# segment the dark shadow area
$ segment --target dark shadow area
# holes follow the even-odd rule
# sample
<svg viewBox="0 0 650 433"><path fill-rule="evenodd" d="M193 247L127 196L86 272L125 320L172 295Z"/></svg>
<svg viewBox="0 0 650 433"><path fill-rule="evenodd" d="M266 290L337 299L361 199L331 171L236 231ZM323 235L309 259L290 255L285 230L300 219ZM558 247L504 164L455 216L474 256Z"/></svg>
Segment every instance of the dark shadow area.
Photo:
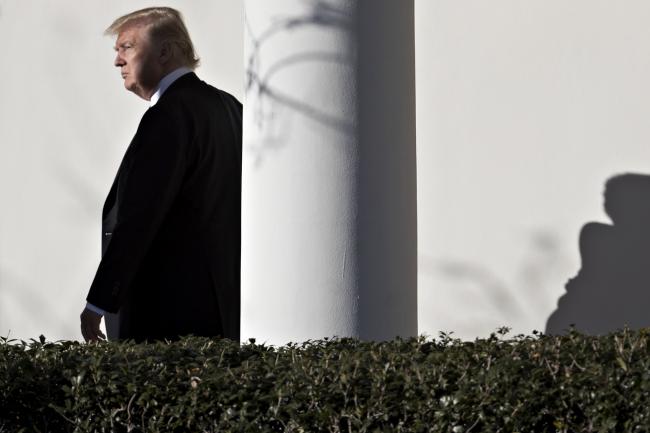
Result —
<svg viewBox="0 0 650 433"><path fill-rule="evenodd" d="M566 293L559 299L557 308L547 320L546 334L564 334L572 324L581 332L595 335L608 333L627 326L632 329L650 326L650 175L622 174L610 178L605 184L604 207L613 224L589 222L581 230L579 244L582 264L578 274L566 283Z"/></svg>
<svg viewBox="0 0 650 433"><path fill-rule="evenodd" d="M360 336L364 339L377 340L417 334L417 199L416 166L414 9L414 0L374 0L357 2L355 22L357 48L358 122L358 190L357 241L358 247Z"/></svg>

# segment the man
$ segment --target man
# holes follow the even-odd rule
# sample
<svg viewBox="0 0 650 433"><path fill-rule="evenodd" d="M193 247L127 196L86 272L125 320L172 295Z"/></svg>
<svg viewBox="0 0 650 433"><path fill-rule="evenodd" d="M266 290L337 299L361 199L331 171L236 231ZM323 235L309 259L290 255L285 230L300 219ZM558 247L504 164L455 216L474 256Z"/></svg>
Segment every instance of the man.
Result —
<svg viewBox="0 0 650 433"><path fill-rule="evenodd" d="M240 279L241 105L234 97L199 80L193 71L199 62L179 11L169 8L146 8L118 18L107 30L107 34L117 36L115 66L119 67L126 88L150 103L126 152L103 208L102 258L87 297L87 305L81 315L81 332L87 342L106 338L99 328L101 317L107 313L117 313L118 329L114 333L112 324L107 323L109 338L131 338L137 341L175 339L183 335L222 336L239 341Z"/></svg>

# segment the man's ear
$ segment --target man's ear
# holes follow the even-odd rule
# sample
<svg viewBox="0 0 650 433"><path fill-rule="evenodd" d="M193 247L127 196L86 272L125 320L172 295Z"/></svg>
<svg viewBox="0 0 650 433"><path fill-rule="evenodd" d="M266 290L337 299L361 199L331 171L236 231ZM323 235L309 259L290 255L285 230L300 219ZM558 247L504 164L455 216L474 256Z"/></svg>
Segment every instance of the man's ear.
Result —
<svg viewBox="0 0 650 433"><path fill-rule="evenodd" d="M170 41L163 41L160 46L159 57L161 64L165 64L169 62L173 57L173 47Z"/></svg>

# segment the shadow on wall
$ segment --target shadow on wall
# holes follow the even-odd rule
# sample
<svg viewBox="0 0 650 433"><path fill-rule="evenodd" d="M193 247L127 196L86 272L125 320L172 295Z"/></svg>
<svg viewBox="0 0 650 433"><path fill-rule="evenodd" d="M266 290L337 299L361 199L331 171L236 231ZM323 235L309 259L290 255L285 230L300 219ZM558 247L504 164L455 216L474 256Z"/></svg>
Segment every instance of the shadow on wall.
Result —
<svg viewBox="0 0 650 433"><path fill-rule="evenodd" d="M246 94L256 94L259 99L254 116L254 123L261 128L266 122L277 123L282 114L283 109L293 110L308 118L349 135L354 134L354 124L351 120L327 112L320 107L305 101L298 96L286 93L272 84L272 78L285 70L305 63L330 64L338 64L342 66L352 66L353 59L344 53L335 53L316 51L310 51L291 55L276 61L262 70L263 52L267 42L272 42L275 37L283 34L295 32L302 29L315 28L329 29L345 33L353 29L350 14L334 2L323 0L305 0L306 9L304 13L285 17L280 17L269 27L258 32L252 29L249 21L245 18L245 29L251 41L252 49L246 60L246 73L245 90ZM264 146L257 148L257 166L261 163L263 151L282 147L286 142L287 131L279 125L265 127L268 135L264 141Z"/></svg>
<svg viewBox="0 0 650 433"><path fill-rule="evenodd" d="M538 227L523 234L525 249L516 262L511 264L510 273L504 274L482 262L473 261L462 258L448 256L435 258L420 253L418 263L418 272L436 282L420 288L427 291L434 287L438 290L446 292L448 305L443 308L432 306L429 314L435 314L439 321L453 327L453 331L469 336L479 334L485 330L505 325L527 330L540 329L540 321L543 327L546 316L539 316L542 306L545 313L555 302L547 295L549 287L557 286L558 278L563 278L570 266L561 249L561 236L548 227ZM454 313L457 309L470 310L471 314L458 315Z"/></svg>
<svg viewBox="0 0 650 433"><path fill-rule="evenodd" d="M547 335L565 333L572 324L579 331L594 335L608 333L627 326L633 330L650 325L650 175L632 174L622 174L610 178L605 185L604 203L605 211L612 221L612 225L590 222L581 229L579 243L582 265L577 275L569 280L565 286L567 293L560 297L557 308L549 317L546 328Z"/></svg>

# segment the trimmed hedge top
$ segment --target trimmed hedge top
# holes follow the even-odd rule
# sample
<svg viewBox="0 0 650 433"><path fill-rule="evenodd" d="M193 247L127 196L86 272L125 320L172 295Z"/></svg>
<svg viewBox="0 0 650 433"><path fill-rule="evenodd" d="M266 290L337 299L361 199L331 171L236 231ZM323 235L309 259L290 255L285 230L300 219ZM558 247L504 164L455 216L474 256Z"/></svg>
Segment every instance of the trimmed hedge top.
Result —
<svg viewBox="0 0 650 433"><path fill-rule="evenodd" d="M505 327L487 338L465 343L444 333L434 341L423 337L385 342L363 342L353 339L327 339L277 347L254 344L238 344L229 340L188 337L172 343L136 344L128 341L87 345L74 342L21 341L0 339L0 431L73 432L222 432L284 431L289 432L450 432L650 432L650 366L649 332L625 331L597 338L576 333L555 337L540 335L508 337Z"/></svg>

